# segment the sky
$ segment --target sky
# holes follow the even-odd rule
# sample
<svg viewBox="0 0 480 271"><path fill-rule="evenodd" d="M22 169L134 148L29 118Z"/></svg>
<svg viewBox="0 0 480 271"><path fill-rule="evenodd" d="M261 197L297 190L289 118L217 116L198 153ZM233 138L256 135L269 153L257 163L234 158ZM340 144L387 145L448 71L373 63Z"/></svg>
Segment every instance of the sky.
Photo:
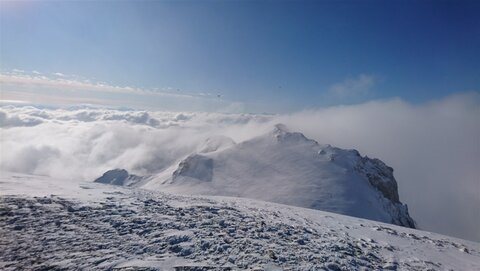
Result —
<svg viewBox="0 0 480 271"><path fill-rule="evenodd" d="M264 112L273 113L399 97L414 104L444 97L457 92L477 91L480 84L480 18L480 2L474 1L157 1L1 1L0 6L0 63L2 99L59 104L66 103L102 104L147 109L186 111Z"/></svg>

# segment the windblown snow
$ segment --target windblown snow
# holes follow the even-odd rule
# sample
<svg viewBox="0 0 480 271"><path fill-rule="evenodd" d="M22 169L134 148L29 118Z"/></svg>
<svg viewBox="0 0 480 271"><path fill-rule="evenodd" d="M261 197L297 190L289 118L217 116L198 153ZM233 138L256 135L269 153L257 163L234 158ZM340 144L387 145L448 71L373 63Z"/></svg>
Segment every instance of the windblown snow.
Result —
<svg viewBox="0 0 480 271"><path fill-rule="evenodd" d="M321 211L242 198L178 195L138 188L89 182L67 182L49 177L2 172L0 180L0 270L7 270L235 270L239 269L258 270L480 270L480 247L477 243L408 228Z"/></svg>
<svg viewBox="0 0 480 271"><path fill-rule="evenodd" d="M396 183L392 169L379 160L361 156L356 150L345 150L326 145L321 145L300 133L290 132L283 124L278 124L268 133L237 144L225 137L208 139L198 152L191 154L177 164L153 176L145 176L137 186L153 190L186 194L243 197L296 206L316 209L415 228L414 220L409 216L407 206L400 202ZM97 182L106 182L104 177L97 179ZM127 179L127 171L122 171L124 175ZM116 182L113 178L110 182Z"/></svg>

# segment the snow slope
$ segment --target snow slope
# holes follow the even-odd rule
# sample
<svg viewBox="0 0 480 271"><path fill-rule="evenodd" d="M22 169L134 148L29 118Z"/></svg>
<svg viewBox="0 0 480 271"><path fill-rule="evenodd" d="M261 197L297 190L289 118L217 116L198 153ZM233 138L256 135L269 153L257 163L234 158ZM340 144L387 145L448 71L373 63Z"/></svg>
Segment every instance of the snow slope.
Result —
<svg viewBox="0 0 480 271"><path fill-rule="evenodd" d="M303 134L289 132L285 126L278 124L271 132L244 142L236 144L225 139L214 141L214 146L224 146L220 148L202 148L202 152L192 154L175 166L153 177L142 186L145 188L176 193L243 197L290 205L316 209L410 227L414 227L414 220L409 216L407 206L399 201L397 186L392 169L379 160L361 156L356 150L344 150L327 145L321 145L314 141L306 138Z"/></svg>
<svg viewBox="0 0 480 271"><path fill-rule="evenodd" d="M23 175L1 172L0 177L0 270L46 269L65 270L79 269L86 270L233 270L241 269L258 270L480 270L480 244L428 232L315 210L240 198L201 196L183 196L136 188L96 183L77 183L40 176Z"/></svg>

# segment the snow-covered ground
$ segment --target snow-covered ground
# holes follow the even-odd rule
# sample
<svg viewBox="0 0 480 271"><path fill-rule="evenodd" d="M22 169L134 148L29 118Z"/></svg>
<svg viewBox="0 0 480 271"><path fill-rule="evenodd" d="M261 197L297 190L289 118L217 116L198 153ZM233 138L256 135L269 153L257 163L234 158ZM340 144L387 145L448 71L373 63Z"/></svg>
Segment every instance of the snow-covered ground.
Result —
<svg viewBox="0 0 480 271"><path fill-rule="evenodd" d="M247 199L209 196L188 196L171 194L137 188L132 188L87 182L78 182L47 177L1 172L0 184L0 270L46 269L159 270L229 270L233 269L280 270L480 270L480 244L433 233L315 210Z"/></svg>

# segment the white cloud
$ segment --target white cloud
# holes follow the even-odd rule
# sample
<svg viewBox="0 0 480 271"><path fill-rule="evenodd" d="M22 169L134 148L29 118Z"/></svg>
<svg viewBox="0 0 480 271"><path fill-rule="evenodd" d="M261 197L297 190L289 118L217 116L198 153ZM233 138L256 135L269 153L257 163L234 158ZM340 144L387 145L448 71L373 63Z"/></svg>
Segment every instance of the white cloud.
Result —
<svg viewBox="0 0 480 271"><path fill-rule="evenodd" d="M0 127L9 127L30 126L35 126L42 123L43 121L42 119L34 116L24 115L18 115L8 116L6 112L0 110Z"/></svg>
<svg viewBox="0 0 480 271"><path fill-rule="evenodd" d="M285 123L292 131L299 131L321 143L357 149L364 155L379 158L394 168L399 187L401 200L409 205L411 213L421 228L480 241L480 189L478 179L480 172L480 117L480 93L465 93L421 105L413 105L398 99L383 101L374 101L358 105L333 107L281 115L263 115L177 112L125 111L83 108L74 110L59 109L55 110L21 106L3 106L0 114L2 139L2 155L0 169L50 175L68 180L74 178L92 180L111 168L122 167L139 174L143 174L161 171L197 149L209 136L224 135L240 142L270 130L276 122Z"/></svg>
<svg viewBox="0 0 480 271"><path fill-rule="evenodd" d="M89 80L80 79L75 76L69 76L59 73L55 73L56 76L52 77L42 75L37 72L29 74L25 73L9 72L0 74L0 83L2 90L2 100L16 100L31 101L37 104L59 105L84 103L111 106L123 106L127 104L136 108L178 111L188 108L194 111L212 111L231 112L239 108L238 103L234 103L216 96L208 95L202 95L198 93L184 90L160 89L146 89L128 86L118 86L102 82L93 82Z"/></svg>
<svg viewBox="0 0 480 271"><path fill-rule="evenodd" d="M96 91L101 92L124 93L150 95L154 95L193 98L203 96L208 96L210 95L205 95L190 93L184 93L186 92L179 93L171 91L160 91L157 89L153 90L127 86L118 86L102 82L92 82L89 80L80 80L70 76L58 72L54 73L55 77L49 77L42 75L37 71L33 71L32 74L24 74L23 70L14 69L12 73L4 73L0 74L0 83L5 87L10 85L17 86L46 87L67 91L79 90L95 92Z"/></svg>
<svg viewBox="0 0 480 271"><path fill-rule="evenodd" d="M126 87L115 86L98 83L93 83L67 79L57 78L51 78L44 76L34 76L22 74L23 75L13 74L0 74L0 83L4 85L24 86L39 87L46 87L58 89L68 91L76 90L93 91L110 92L121 93L140 93L145 92L140 89L126 86ZM59 76L60 72L55 74ZM60 75L63 77L65 76L62 74Z"/></svg>
<svg viewBox="0 0 480 271"><path fill-rule="evenodd" d="M455 96L421 105L415 106L400 100L379 101L351 106L335 107L313 111L307 111L282 117L282 121L286 123L295 130L299 130L321 142L328 143L345 148L355 148L368 155L379 158L394 168L399 187L401 199L410 205L411 214L418 220L420 227L469 239L480 240L480 185L478 178L480 174L480 150L479 146L480 132L480 96L477 92Z"/></svg>
<svg viewBox="0 0 480 271"><path fill-rule="evenodd" d="M19 69L13 69L12 72L15 73L23 73L26 71Z"/></svg>
<svg viewBox="0 0 480 271"><path fill-rule="evenodd" d="M376 82L375 78L373 76L365 74L361 74L354 78L349 78L340 83L335 84L331 86L328 90L329 93L340 98L354 96L363 95L367 94L369 90L373 87Z"/></svg>

